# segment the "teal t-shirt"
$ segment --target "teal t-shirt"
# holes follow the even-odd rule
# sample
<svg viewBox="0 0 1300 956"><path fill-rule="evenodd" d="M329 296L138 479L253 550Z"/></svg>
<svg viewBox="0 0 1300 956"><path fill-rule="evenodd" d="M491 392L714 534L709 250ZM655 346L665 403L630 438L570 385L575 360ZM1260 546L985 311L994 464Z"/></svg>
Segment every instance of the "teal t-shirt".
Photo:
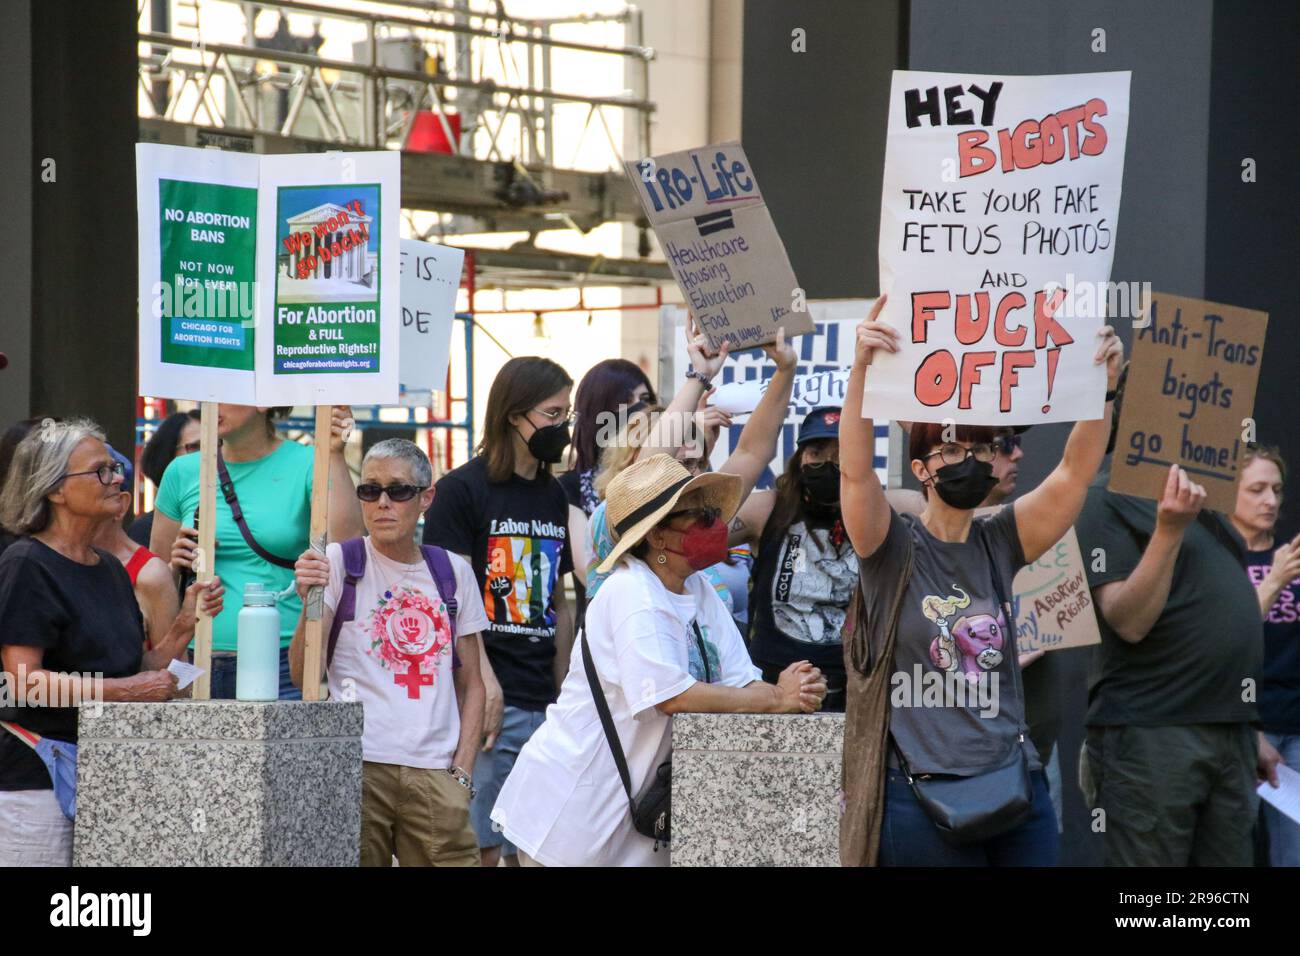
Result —
<svg viewBox="0 0 1300 956"><path fill-rule="evenodd" d="M276 556L295 560L309 545L313 449L286 439L269 455L250 462L226 462L249 529L261 548ZM258 557L245 542L219 489L215 499L217 512L215 570L225 586L224 610L213 622L213 650L236 651L237 616L242 607L245 584L257 580L281 592L293 582L293 571L270 564ZM179 456L168 465L157 493L156 510L184 526L192 526L199 499L199 454ZM289 646L301 609L301 601L295 591L278 602L282 646Z"/></svg>

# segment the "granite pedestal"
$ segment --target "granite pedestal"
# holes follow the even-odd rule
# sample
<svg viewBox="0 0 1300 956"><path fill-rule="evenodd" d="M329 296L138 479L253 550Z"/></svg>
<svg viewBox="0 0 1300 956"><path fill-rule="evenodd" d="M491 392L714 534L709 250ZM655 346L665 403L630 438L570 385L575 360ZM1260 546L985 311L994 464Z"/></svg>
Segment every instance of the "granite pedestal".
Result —
<svg viewBox="0 0 1300 956"><path fill-rule="evenodd" d="M679 714L673 717L672 866L838 866L841 770L844 719L842 714L787 715Z"/></svg>
<svg viewBox="0 0 1300 956"><path fill-rule="evenodd" d="M148 866L171 865L234 866L356 866L359 862L363 714L360 702L298 702L176 701L164 703L105 703L99 716L85 707L79 722L78 801L74 848L74 866Z"/></svg>

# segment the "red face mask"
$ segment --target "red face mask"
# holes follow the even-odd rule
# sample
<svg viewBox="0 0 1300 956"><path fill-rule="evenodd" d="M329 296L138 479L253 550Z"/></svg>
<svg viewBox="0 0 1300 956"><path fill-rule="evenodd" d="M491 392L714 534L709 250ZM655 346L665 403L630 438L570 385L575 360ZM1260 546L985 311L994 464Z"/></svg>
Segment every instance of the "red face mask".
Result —
<svg viewBox="0 0 1300 956"><path fill-rule="evenodd" d="M691 568L698 571L723 561L727 558L728 544L728 535L725 523L715 518L706 524L699 519L682 533L682 551L666 548L664 550L684 557Z"/></svg>

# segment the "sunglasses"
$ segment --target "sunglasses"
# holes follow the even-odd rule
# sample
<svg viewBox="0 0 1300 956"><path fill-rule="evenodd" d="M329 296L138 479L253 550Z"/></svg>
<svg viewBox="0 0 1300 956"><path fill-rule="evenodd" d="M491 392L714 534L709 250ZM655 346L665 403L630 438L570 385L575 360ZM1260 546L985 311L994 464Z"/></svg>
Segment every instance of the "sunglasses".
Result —
<svg viewBox="0 0 1300 956"><path fill-rule="evenodd" d="M105 464L96 469L73 473L65 473L60 479L95 474L102 485L108 486L113 483L114 478L124 479L125 467L120 461L115 461L111 464Z"/></svg>
<svg viewBox="0 0 1300 956"><path fill-rule="evenodd" d="M1022 447L1022 436L1018 434L1009 434L998 437L994 443L1004 455L1010 455L1018 448Z"/></svg>
<svg viewBox="0 0 1300 956"><path fill-rule="evenodd" d="M706 528L711 526L720 518L721 510L713 507L700 507L671 512L666 516L666 520L682 517L693 517L699 525Z"/></svg>
<svg viewBox="0 0 1300 956"><path fill-rule="evenodd" d="M377 502L382 494L386 493L392 502L405 502L410 500L427 488L425 487L403 483L397 483L384 486L374 483L365 483L356 487L356 495L359 500L367 502Z"/></svg>

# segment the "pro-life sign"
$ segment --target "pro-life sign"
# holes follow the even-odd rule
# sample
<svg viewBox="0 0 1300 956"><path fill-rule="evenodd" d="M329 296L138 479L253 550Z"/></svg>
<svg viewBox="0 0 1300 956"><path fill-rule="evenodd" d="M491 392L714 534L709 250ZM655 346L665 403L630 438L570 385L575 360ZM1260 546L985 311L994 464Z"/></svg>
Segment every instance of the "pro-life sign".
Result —
<svg viewBox="0 0 1300 956"><path fill-rule="evenodd" d="M689 308L714 350L727 340L733 352L774 342L778 328L784 328L786 339L812 332L814 327L784 247L767 208L746 155L739 143L731 142L625 163L625 168Z"/></svg>

